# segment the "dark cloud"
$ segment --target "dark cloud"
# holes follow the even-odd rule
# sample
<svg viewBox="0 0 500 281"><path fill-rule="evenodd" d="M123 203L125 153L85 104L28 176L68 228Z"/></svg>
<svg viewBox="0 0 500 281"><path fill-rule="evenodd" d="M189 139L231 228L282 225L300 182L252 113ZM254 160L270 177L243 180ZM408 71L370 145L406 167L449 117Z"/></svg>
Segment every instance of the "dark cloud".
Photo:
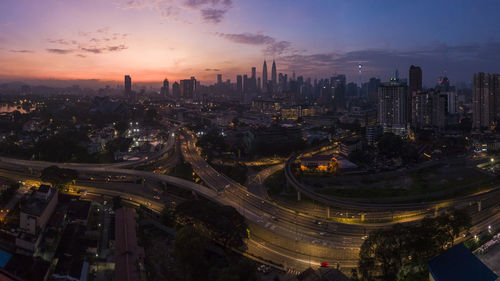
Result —
<svg viewBox="0 0 500 281"><path fill-rule="evenodd" d="M172 19L178 21L183 19L178 17L181 13L189 10L194 11L199 11L204 22L217 24L222 21L225 15L233 5L233 0L130 0L118 5L120 7L126 9L141 9L148 8L157 11L162 17Z"/></svg>
<svg viewBox="0 0 500 281"><path fill-rule="evenodd" d="M9 49L9 52L18 53L34 53L34 51L28 50L15 50L11 49L10 51Z"/></svg>
<svg viewBox="0 0 500 281"><path fill-rule="evenodd" d="M273 37L261 34L243 33L237 34L215 33L219 36L235 43L253 45L264 45L263 53L266 55L273 56L281 55L287 51L291 50L291 43L287 41L279 41L274 38Z"/></svg>
<svg viewBox="0 0 500 281"><path fill-rule="evenodd" d="M84 52L90 53L99 54L107 52L118 52L127 49L128 47L124 45L118 45L116 46L108 46L99 48L95 47L88 47L90 48L85 47L81 47L80 50Z"/></svg>
<svg viewBox="0 0 500 281"><path fill-rule="evenodd" d="M73 50L63 49L46 49L47 52L57 54L68 54L73 53Z"/></svg>
<svg viewBox="0 0 500 281"><path fill-rule="evenodd" d="M186 0L185 2L184 0L184 5L188 7L195 8L199 8L203 6L214 6L219 5L227 7L231 7L232 5L232 0Z"/></svg>
<svg viewBox="0 0 500 281"><path fill-rule="evenodd" d="M112 52L116 52L124 50L128 48L127 46L123 45L119 45L117 46L109 46L105 49L107 49L107 51Z"/></svg>
<svg viewBox="0 0 500 281"><path fill-rule="evenodd" d="M220 69L216 69L206 68L205 71L212 71L216 72L220 71Z"/></svg>
<svg viewBox="0 0 500 281"><path fill-rule="evenodd" d="M81 54L77 54L76 56L82 58L86 58L87 56Z"/></svg>
<svg viewBox="0 0 500 281"><path fill-rule="evenodd" d="M227 10L221 9L204 9L202 10L201 11L202 17L205 22L213 23L217 24L217 23L221 22L224 17L225 13L226 15Z"/></svg>
<svg viewBox="0 0 500 281"><path fill-rule="evenodd" d="M276 41L275 39L269 36L260 34L244 33L239 34L235 34L217 33L217 35L230 41L241 44L258 45L272 44Z"/></svg>

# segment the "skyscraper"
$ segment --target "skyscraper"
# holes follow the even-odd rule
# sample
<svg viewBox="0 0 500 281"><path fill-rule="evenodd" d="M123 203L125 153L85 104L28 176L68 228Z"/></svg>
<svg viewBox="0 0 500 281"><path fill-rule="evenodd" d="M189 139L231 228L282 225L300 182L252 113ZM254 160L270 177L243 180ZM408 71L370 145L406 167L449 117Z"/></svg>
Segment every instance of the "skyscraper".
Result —
<svg viewBox="0 0 500 281"><path fill-rule="evenodd" d="M243 84L242 77L241 75L237 75L236 81L237 79L236 91L237 89L237 94L241 95L243 91Z"/></svg>
<svg viewBox="0 0 500 281"><path fill-rule="evenodd" d="M409 71L409 88L408 86L409 93L412 93L417 91L422 90L422 71L420 67L418 66L411 65Z"/></svg>
<svg viewBox="0 0 500 281"><path fill-rule="evenodd" d="M341 108L345 108L345 103L346 81L346 76L343 74L335 76L334 76L330 78L330 82L331 88L333 92L334 102L335 106L339 109Z"/></svg>
<svg viewBox="0 0 500 281"><path fill-rule="evenodd" d="M172 86L172 94L175 98L179 98L181 95L180 88L180 84L178 82L174 82Z"/></svg>
<svg viewBox="0 0 500 281"><path fill-rule="evenodd" d="M267 93L268 75L267 74L267 64L265 60L264 61L263 65L262 80L262 91L265 93Z"/></svg>
<svg viewBox="0 0 500 281"><path fill-rule="evenodd" d="M217 74L217 84L220 85L222 84L222 74Z"/></svg>
<svg viewBox="0 0 500 281"><path fill-rule="evenodd" d="M276 64L274 60L273 61L272 67L272 71L271 75L273 91L276 89L277 85L277 73Z"/></svg>
<svg viewBox="0 0 500 281"><path fill-rule="evenodd" d="M500 120L500 74L492 74L479 72L473 75L473 81L474 82L473 89L472 109L473 113L473 128L477 130L484 129L489 127L495 125L497 120Z"/></svg>
<svg viewBox="0 0 500 281"><path fill-rule="evenodd" d="M405 83L401 83L398 79L393 78L390 82L381 83L378 90L378 123L383 126L385 132L392 132L399 135L406 133L407 125L407 86Z"/></svg>
<svg viewBox="0 0 500 281"><path fill-rule="evenodd" d="M124 93L126 97L130 97L131 95L131 77L129 75L125 75L124 80L124 89L125 87Z"/></svg>
<svg viewBox="0 0 500 281"><path fill-rule="evenodd" d="M193 99L194 97L196 86L196 81L193 76L191 79L185 79L180 81L180 97L184 98L185 99Z"/></svg>
<svg viewBox="0 0 500 281"><path fill-rule="evenodd" d="M161 94L163 98L166 98L169 94L169 83L168 79L164 79L162 88L161 89Z"/></svg>
<svg viewBox="0 0 500 281"><path fill-rule="evenodd" d="M409 77L408 98L408 110L407 112L409 120L413 116L412 111L414 107L413 107L412 103L415 99L416 93L422 90L422 71L420 67L418 66L411 65L409 69Z"/></svg>

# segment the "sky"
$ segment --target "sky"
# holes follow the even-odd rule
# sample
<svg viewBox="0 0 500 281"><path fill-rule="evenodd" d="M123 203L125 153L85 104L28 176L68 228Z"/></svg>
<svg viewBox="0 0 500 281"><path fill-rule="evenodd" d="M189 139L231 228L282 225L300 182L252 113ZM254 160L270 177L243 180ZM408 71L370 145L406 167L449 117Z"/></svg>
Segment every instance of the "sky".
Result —
<svg viewBox="0 0 500 281"><path fill-rule="evenodd" d="M358 65L363 64L362 81L375 77L385 80L392 78L397 68L402 78L408 77L408 69L411 64L422 66L424 85L434 86L439 76L447 75L451 82L469 82L474 72L500 72L500 0L464 1L460 0L266 0L15 0L0 0L0 81L59 80L122 82L125 74L131 75L134 82L159 82L166 78L173 81L194 76L205 84L215 82L217 73L223 74L223 80L236 81L236 74L250 74L252 65L256 67L259 77L264 59L268 60L269 76L272 59L276 60L278 71L291 75L293 71L305 77L321 78L343 73L349 81L358 81Z"/></svg>

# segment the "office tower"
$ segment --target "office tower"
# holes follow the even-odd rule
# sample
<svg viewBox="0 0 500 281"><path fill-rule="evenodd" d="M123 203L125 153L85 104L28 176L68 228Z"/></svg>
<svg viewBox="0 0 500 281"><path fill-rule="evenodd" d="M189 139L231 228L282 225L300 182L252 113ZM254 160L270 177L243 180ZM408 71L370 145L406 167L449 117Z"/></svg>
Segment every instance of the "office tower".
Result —
<svg viewBox="0 0 500 281"><path fill-rule="evenodd" d="M257 89L259 93L261 90L261 79L262 78L258 77L257 82Z"/></svg>
<svg viewBox="0 0 500 281"><path fill-rule="evenodd" d="M250 89L250 85L248 76L246 75L247 74L243 75L243 92L245 95L249 93Z"/></svg>
<svg viewBox="0 0 500 281"><path fill-rule="evenodd" d="M267 68L267 64L265 60L264 61L263 65L262 80L262 91L265 93L267 93L268 89L267 90L268 79Z"/></svg>
<svg viewBox="0 0 500 281"><path fill-rule="evenodd" d="M217 74L217 84L220 85L222 84L222 74Z"/></svg>
<svg viewBox="0 0 500 281"><path fill-rule="evenodd" d="M187 99L191 99L195 98L196 82L196 81L193 76L191 79L185 79L180 81L180 94L181 98Z"/></svg>
<svg viewBox="0 0 500 281"><path fill-rule="evenodd" d="M393 78L390 82L381 83L378 90L378 123L383 126L385 132L392 132L399 135L406 134L407 130L407 88L406 84L399 81L399 79Z"/></svg>
<svg viewBox="0 0 500 281"><path fill-rule="evenodd" d="M272 68L271 78L272 80L272 90L274 91L276 89L277 85L277 73L275 61L273 59Z"/></svg>
<svg viewBox="0 0 500 281"><path fill-rule="evenodd" d="M367 91L368 101L371 103L376 103L378 98L378 89L381 82L380 79L378 79L373 77L369 79Z"/></svg>
<svg viewBox="0 0 500 281"><path fill-rule="evenodd" d="M237 94L241 95L243 92L243 82L242 77L241 75L237 75L236 80L237 80L236 91L237 89Z"/></svg>
<svg viewBox="0 0 500 281"><path fill-rule="evenodd" d="M409 83L408 90L410 94L422 90L422 71L420 67L418 66L411 65L409 71Z"/></svg>
<svg viewBox="0 0 500 281"><path fill-rule="evenodd" d="M409 77L408 98L408 118L411 118L413 106L412 105L413 98L416 94L417 92L422 90L422 71L420 67L418 66L411 65L409 69Z"/></svg>
<svg viewBox="0 0 500 281"><path fill-rule="evenodd" d="M479 72L473 75L473 97L472 101L473 121L473 129L479 130L494 126L496 121L500 119L500 74L492 74Z"/></svg>
<svg viewBox="0 0 500 281"><path fill-rule="evenodd" d="M181 97L180 86L181 85L177 82L174 82L172 86L172 96L173 94L174 98L178 98Z"/></svg>
<svg viewBox="0 0 500 281"><path fill-rule="evenodd" d="M125 75L124 80L124 84L125 88L124 93L126 97L130 97L131 95L131 88L132 84L131 81L131 77L129 75Z"/></svg>
<svg viewBox="0 0 500 281"><path fill-rule="evenodd" d="M161 95L164 99L165 98L169 95L169 83L168 79L164 79L162 88L161 89Z"/></svg>
<svg viewBox="0 0 500 281"><path fill-rule="evenodd" d="M446 124L447 106L447 95L442 93L438 91L432 91L432 126L440 130L444 128Z"/></svg>
<svg viewBox="0 0 500 281"><path fill-rule="evenodd" d="M346 76L343 74L335 76L334 76L330 78L330 84L333 91L334 103L337 108L345 108L345 103L346 81Z"/></svg>

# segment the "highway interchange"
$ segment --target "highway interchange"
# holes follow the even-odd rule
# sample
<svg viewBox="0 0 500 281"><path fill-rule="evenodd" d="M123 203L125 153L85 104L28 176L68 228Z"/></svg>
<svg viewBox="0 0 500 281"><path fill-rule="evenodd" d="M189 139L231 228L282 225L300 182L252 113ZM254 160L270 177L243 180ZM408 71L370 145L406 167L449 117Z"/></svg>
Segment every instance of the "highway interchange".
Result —
<svg viewBox="0 0 500 281"><path fill-rule="evenodd" d="M359 248L367 234L374 229L391 225L394 222L384 223L362 223L359 219L348 223L339 222L334 215L332 219L319 218L297 210L283 207L263 197L248 191L246 187L218 172L201 157L195 145L195 140L190 133L183 133L181 139L181 149L183 157L192 167L196 175L200 177L206 186L175 177L127 168L148 162L161 156L173 148L176 140L174 133L178 130L178 126L169 131L170 137L167 146L152 157L129 162L106 165L66 163L56 163L22 160L0 157L0 175L18 180L37 179L32 173L51 165L77 170L81 176L98 175L129 176L167 184L167 189L171 185L189 190L198 195L222 204L234 206L248 221L251 230L247 252L250 256L287 270L299 271L311 266L318 266L322 262L339 265L344 268L356 267ZM353 205L348 202L339 202L332 214L340 214L345 218L347 213L358 217L363 213L368 218L385 218L394 216L394 212L411 212L418 215L413 217L415 222L424 215L434 215L435 206L439 205L441 210L451 206L468 208L472 214L474 226L470 232L478 233L487 229L489 225L498 226L500 221L499 209L500 193L496 188L486 192L458 199L426 204L405 204L405 206L389 206L369 206ZM78 184L94 193L120 197L144 204L157 211L162 209L164 202L155 199L152 191L145 188L129 188L120 191L118 187L110 188L111 184L94 182L92 187L84 186L81 180ZM477 207L480 200L481 212Z"/></svg>

